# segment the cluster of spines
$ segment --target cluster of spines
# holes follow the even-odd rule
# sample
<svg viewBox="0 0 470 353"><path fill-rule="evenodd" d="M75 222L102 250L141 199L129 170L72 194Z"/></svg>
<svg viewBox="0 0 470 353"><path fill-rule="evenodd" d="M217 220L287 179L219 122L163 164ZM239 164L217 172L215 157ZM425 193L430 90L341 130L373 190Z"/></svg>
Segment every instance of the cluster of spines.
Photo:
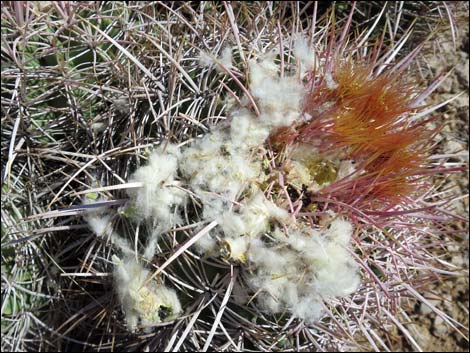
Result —
<svg viewBox="0 0 470 353"><path fill-rule="evenodd" d="M425 167L427 144L430 140L433 132L427 129L422 121L413 123L410 117L415 110L414 100L418 93L412 83L406 82L398 72L385 71L375 75L373 65L357 64L350 59L342 59L338 58L329 72L317 77L310 75L310 80L306 84L309 89L304 101L303 111L313 117L309 121L280 129L273 135L271 140L278 145L299 142L312 144L325 157L340 155L342 159L355 160L357 167L355 173L333 183L322 190L322 194L342 202L364 208L375 208L379 205L400 204L406 196L412 195L420 183Z"/></svg>

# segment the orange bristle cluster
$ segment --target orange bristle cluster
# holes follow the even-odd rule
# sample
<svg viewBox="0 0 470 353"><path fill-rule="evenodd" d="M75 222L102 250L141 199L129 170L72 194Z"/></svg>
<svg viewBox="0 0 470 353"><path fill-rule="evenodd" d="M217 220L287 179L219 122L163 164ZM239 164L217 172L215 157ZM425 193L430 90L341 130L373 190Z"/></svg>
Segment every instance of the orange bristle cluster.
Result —
<svg viewBox="0 0 470 353"><path fill-rule="evenodd" d="M414 191L414 185L410 181L410 177L420 173L424 160L424 148L428 134L422 125L410 124L407 114L414 110L412 101L416 94L412 85L405 82L398 74L390 73L374 74L372 67L355 65L351 60L341 62L337 59L338 64L328 74L314 82L312 92L305 98L304 110L313 117L308 123L279 130L272 138L273 142L283 144L298 141L311 143L326 155L339 151L349 159L355 160L365 173L361 176L355 175L359 180L353 181L356 194L368 204L384 200L393 201ZM324 191L332 190L333 184Z"/></svg>
<svg viewBox="0 0 470 353"><path fill-rule="evenodd" d="M416 132L408 126L405 120L400 120L403 114L411 110L410 103L412 92L410 87L400 82L398 77L391 75L381 75L375 78L364 68L355 69L347 64L344 68L340 66L333 75L334 79L337 83L337 87L334 92L337 98L336 105L337 109L332 131L332 138L339 144L349 148L352 157L357 158L369 156L375 154L379 157L390 152L399 150L404 152L416 139Z"/></svg>

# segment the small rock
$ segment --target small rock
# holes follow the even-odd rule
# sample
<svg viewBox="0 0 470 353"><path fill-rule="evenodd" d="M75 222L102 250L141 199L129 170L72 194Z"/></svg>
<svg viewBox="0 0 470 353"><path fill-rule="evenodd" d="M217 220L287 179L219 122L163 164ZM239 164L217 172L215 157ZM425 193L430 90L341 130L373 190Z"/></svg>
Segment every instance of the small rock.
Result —
<svg viewBox="0 0 470 353"><path fill-rule="evenodd" d="M455 140L448 140L444 148L444 151L447 153L456 153L464 151L466 149L464 144Z"/></svg>
<svg viewBox="0 0 470 353"><path fill-rule="evenodd" d="M446 312L450 313L454 307L455 302L451 294L449 293L448 293L444 295L444 297L443 304L447 311Z"/></svg>
<svg viewBox="0 0 470 353"><path fill-rule="evenodd" d="M468 94L462 94L454 100L454 105L460 108L461 107L469 107L469 98ZM460 93L459 91L458 93Z"/></svg>
<svg viewBox="0 0 470 353"><path fill-rule="evenodd" d="M458 252L460 250L460 246L455 244L451 244L447 246L448 251L451 252Z"/></svg>
<svg viewBox="0 0 470 353"><path fill-rule="evenodd" d="M454 255L456 256L452 256L451 261L452 264L458 267L462 267L463 268L465 264L465 261L462 255Z"/></svg>
<svg viewBox="0 0 470 353"><path fill-rule="evenodd" d="M433 311L431 308L431 307L424 303L421 303L420 306L419 310L421 314L426 315L427 315L433 312ZM432 305L436 307L439 306L439 305L441 302L442 301L438 300L429 299L428 302Z"/></svg>
<svg viewBox="0 0 470 353"><path fill-rule="evenodd" d="M451 77L447 77L446 79L441 82L437 90L437 92L442 93L449 93L453 92L454 79Z"/></svg>
<svg viewBox="0 0 470 353"><path fill-rule="evenodd" d="M437 317L434 320L434 332L435 336L440 337L442 337L448 333L448 328L446 324L443 319L439 316L435 316Z"/></svg>

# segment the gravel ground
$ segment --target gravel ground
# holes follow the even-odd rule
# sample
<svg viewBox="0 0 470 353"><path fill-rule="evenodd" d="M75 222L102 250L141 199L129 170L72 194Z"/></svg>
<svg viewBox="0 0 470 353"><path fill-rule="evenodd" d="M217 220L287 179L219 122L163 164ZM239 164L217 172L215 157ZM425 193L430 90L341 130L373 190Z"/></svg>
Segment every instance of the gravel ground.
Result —
<svg viewBox="0 0 470 353"><path fill-rule="evenodd" d="M469 41L468 11L464 7L457 15L457 39L454 47L450 29L439 34L434 43L438 43L439 47L433 49L439 53L439 56L430 50L431 55L426 60L435 75L443 70L453 69L450 75L432 96L429 103L436 104L447 100L459 94L461 95L439 110L446 124L439 136L440 141L437 147L439 153L464 153L469 150ZM468 222L457 222L454 226L462 231L461 246L448 246L448 258L442 260L448 261L458 268L465 268L462 276L452 278L447 281L435 283L435 298L429 297L431 303L435 304L437 308L468 327L469 321L469 286L468 273L469 263ZM418 344L426 351L469 351L469 343L467 339L451 328L425 304L416 306L410 317L413 323L409 327L415 334ZM448 187L452 187L463 195L468 194L468 171L463 173L454 175L446 181ZM458 201L454 205L454 212L468 218L468 197ZM456 162L468 163L468 151L466 157L456 158Z"/></svg>

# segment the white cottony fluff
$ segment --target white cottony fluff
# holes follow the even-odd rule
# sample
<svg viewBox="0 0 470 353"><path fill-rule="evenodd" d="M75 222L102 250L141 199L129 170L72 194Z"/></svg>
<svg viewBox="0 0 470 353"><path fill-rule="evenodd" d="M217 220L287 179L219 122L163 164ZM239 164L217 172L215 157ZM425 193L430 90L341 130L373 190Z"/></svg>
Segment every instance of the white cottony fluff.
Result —
<svg viewBox="0 0 470 353"><path fill-rule="evenodd" d="M143 218L154 222L155 226L143 256L147 261L153 257L159 237L180 222L179 210L187 201L185 189L189 189L202 206L202 221L217 221L218 225L195 244L196 250L204 256L223 256L225 260L241 263L247 267L248 282L257 295L259 304L270 313L289 312L309 322L317 321L322 315L323 300L333 297L349 295L359 287L358 271L348 249L353 230L351 223L333 215L327 227L304 225L300 219L296 220L283 208L267 198L260 188L260 184L268 180L263 172L264 144L269 135L279 128L311 118L302 113L302 100L305 94L302 83L296 77L280 77L278 65L274 61L276 51L259 60L249 61L249 90L261 114L257 116L245 106L232 111L229 121L214 128L206 135L181 148L170 144L152 151L148 164L136 170L130 181L142 183L142 187L129 192L136 208ZM175 292L154 282L144 285L149 273L140 265L126 256L124 262L116 259L115 275L116 285L129 327L133 328L140 322L145 325L154 324L164 320L161 315L171 309L171 318L181 313L181 307ZM293 152L288 166L294 171L287 175L288 180L319 188L302 158L315 158L315 151L309 146L299 145L297 149L298 157ZM316 60L305 39L299 37L294 44L294 54L301 65L300 70L311 70ZM227 67L232 67L231 48L225 48L217 61ZM90 221L90 226L98 233L105 232L107 224L106 219ZM208 55L201 54L201 62L213 64ZM336 83L327 76L327 85L332 89Z"/></svg>
<svg viewBox="0 0 470 353"><path fill-rule="evenodd" d="M317 297L312 296L308 295L303 296L299 299L295 305L293 305L291 309L293 314L297 317L305 319L308 322L312 323L321 318L323 311L323 307L321 302Z"/></svg>
<svg viewBox="0 0 470 353"><path fill-rule="evenodd" d="M269 135L270 131L268 127L263 125L253 117L252 113L245 110L237 111L232 115L231 128L230 135L231 133L231 140L234 145L241 149L247 149L259 146L261 141L266 140Z"/></svg>
<svg viewBox="0 0 470 353"><path fill-rule="evenodd" d="M210 67L216 64L221 64L225 66L228 70L229 69L233 68L232 61L232 49L229 47L225 47L222 51L221 55L216 59L208 53L202 51L199 57L199 65L206 67ZM219 72L226 72L218 65L217 65L215 69Z"/></svg>
<svg viewBox="0 0 470 353"><path fill-rule="evenodd" d="M231 212L225 213L218 221L223 231L226 236L235 237L243 235L248 235L252 237L257 237L268 230L269 221L273 219L282 222L286 222L289 217L288 212L280 208L266 198L262 192L258 191L249 200L242 204L239 213Z"/></svg>
<svg viewBox="0 0 470 353"><path fill-rule="evenodd" d="M217 241L212 234L207 234L207 235L201 238L195 245L196 250L200 253L207 256L216 255L217 255L219 249L217 247Z"/></svg>
<svg viewBox="0 0 470 353"><path fill-rule="evenodd" d="M274 63L272 58L266 58L259 64L254 60L250 61L249 65L250 73L250 92L256 100L261 112L260 122L272 130L284 126L289 126L301 117L301 105L305 90L295 77L290 77L280 78L273 67L277 67Z"/></svg>
<svg viewBox="0 0 470 353"><path fill-rule="evenodd" d="M148 326L171 320L178 316L182 310L180 302L175 291L161 284L158 284L154 281L146 282L149 277L149 271L144 268L131 257L122 260L113 254L115 287L123 309L129 329L134 330L139 323L144 326Z"/></svg>
<svg viewBox="0 0 470 353"><path fill-rule="evenodd" d="M228 255L230 259L244 263L246 260L246 255L251 242L250 236L240 236L238 237L225 238L225 241L229 248L229 254Z"/></svg>
<svg viewBox="0 0 470 353"><path fill-rule="evenodd" d="M351 223L345 220L341 219L336 219L331 222L329 232L331 239L341 245L346 246L349 244L350 239L353 232L353 228Z"/></svg>
<svg viewBox="0 0 470 353"><path fill-rule="evenodd" d="M208 67L212 65L213 65L213 60L211 56L205 52L203 51L202 50L199 56L199 64L204 67Z"/></svg>
<svg viewBox="0 0 470 353"><path fill-rule="evenodd" d="M184 204L186 200L186 193L178 187L180 183L176 180L178 165L178 160L180 157L180 152L176 146L170 144L154 151L150 156L148 164L137 169L131 178L131 182L142 182L142 188L130 189L128 192L137 209L137 213L141 215L145 219L151 219L155 221L157 225L157 229L161 232L169 230L180 221L177 207Z"/></svg>
<svg viewBox="0 0 470 353"><path fill-rule="evenodd" d="M159 240L161 235L158 231L159 230L154 230L151 235L147 242L143 255L143 258L149 261L151 261L153 257L154 256L158 241Z"/></svg>
<svg viewBox="0 0 470 353"><path fill-rule="evenodd" d="M261 191L257 191L249 200L244 202L241 206L239 212L229 211L224 214L217 220L222 230L222 235L230 248L230 252L229 257L235 260L245 262L247 251L252 241L269 230L269 225L271 221L275 220L279 222L286 222L290 219L288 212L280 208L266 198Z"/></svg>
<svg viewBox="0 0 470 353"><path fill-rule="evenodd" d="M295 41L293 53L294 53L295 58L299 60L300 65L299 70L302 77L308 70L314 69L312 68L317 65L315 56L314 52L308 43L306 38L304 36L298 35Z"/></svg>
<svg viewBox="0 0 470 353"><path fill-rule="evenodd" d="M233 67L232 62L232 49L229 47L223 48L221 56L219 58L220 63L229 69Z"/></svg>
<svg viewBox="0 0 470 353"><path fill-rule="evenodd" d="M254 268L249 280L255 290L260 290L259 300L262 306L273 313L288 310L298 317L310 322L316 321L322 314L322 301L331 297L348 295L357 290L360 281L356 265L345 247L344 241L350 237L352 229L350 222L336 220L334 226L323 230L299 229L290 226L288 234L284 234L280 229L276 229L272 234L277 243L268 247L264 242L259 239L251 243L248 252L249 263Z"/></svg>
<svg viewBox="0 0 470 353"><path fill-rule="evenodd" d="M102 237L109 236L111 243L117 247L121 251L126 254L130 254L133 252L130 245L128 241L115 232L111 224L111 216L105 212L107 210L93 210L89 211L85 218L90 228L98 237Z"/></svg>
<svg viewBox="0 0 470 353"><path fill-rule="evenodd" d="M95 214L91 214L86 217L86 219L88 224L91 229L96 235L100 237L105 235L107 233L106 232L110 230L110 218L112 218L108 215L106 215L100 216Z"/></svg>
<svg viewBox="0 0 470 353"><path fill-rule="evenodd" d="M204 205L203 218L213 220L220 216L236 202L238 197L250 183L259 179L261 171L260 163L252 162L251 151L240 144L236 144L230 139L231 133L222 129L217 129L196 142L183 152L180 164L181 173L187 180L195 194L200 198Z"/></svg>

